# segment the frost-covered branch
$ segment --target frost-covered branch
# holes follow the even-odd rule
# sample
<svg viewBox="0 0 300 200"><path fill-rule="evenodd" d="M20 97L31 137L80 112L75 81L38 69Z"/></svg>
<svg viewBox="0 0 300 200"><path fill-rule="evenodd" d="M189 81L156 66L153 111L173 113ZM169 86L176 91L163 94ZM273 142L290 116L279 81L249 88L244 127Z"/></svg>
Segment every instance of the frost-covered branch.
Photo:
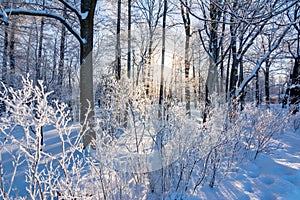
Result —
<svg viewBox="0 0 300 200"><path fill-rule="evenodd" d="M60 2L69 9L73 12L75 13L75 14L78 18L80 21L82 19L82 15L81 14L75 6L74 6L70 3L64 0L59 0L59 2Z"/></svg>
<svg viewBox="0 0 300 200"><path fill-rule="evenodd" d="M68 22L67 19L62 16L55 13L44 10L28 10L16 8L12 8L10 9L6 9L2 11L0 11L0 16L6 24L7 22L8 24L8 18L5 16L10 15L19 15L38 16L42 16L52 18L57 20L61 22L70 32L70 33L74 35L78 41L82 44L86 43L86 42L74 28L71 23Z"/></svg>
<svg viewBox="0 0 300 200"><path fill-rule="evenodd" d="M239 88L237 89L233 98L235 99L236 98L242 93L244 89L247 85L255 76L255 75L262 65L269 57L274 50L280 45L282 40L293 25L296 22L294 21L288 25L284 30L282 34L280 36L273 44L269 50L265 53L261 59L260 58L254 69L251 73L251 74L246 77L242 82Z"/></svg>

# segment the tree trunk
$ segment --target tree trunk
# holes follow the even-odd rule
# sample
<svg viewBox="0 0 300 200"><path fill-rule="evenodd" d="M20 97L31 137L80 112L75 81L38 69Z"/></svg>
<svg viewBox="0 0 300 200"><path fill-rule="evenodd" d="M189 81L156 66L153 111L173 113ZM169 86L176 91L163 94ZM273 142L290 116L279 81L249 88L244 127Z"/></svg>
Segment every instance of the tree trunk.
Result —
<svg viewBox="0 0 300 200"><path fill-rule="evenodd" d="M219 49L218 42L219 38L218 34L219 22L221 15L221 10L216 6L216 2L210 1L210 5L209 10L210 14L209 35L209 45L208 49L209 59L209 66L205 87L205 108L203 116L203 122L206 122L211 102L210 98L212 94L216 91L216 87L218 83L218 69L217 62L219 58ZM199 33L200 35L200 30Z"/></svg>
<svg viewBox="0 0 300 200"><path fill-rule="evenodd" d="M300 96L300 59L300 55L294 59L294 65L293 70L291 76L290 97L290 105L292 109L292 113L295 114L298 112L299 112Z"/></svg>
<svg viewBox="0 0 300 200"><path fill-rule="evenodd" d="M164 4L163 19L162 36L162 52L161 56L162 56L161 60L162 64L161 62L160 78L160 82L159 99L160 110L159 117L163 118L162 117L164 113L164 78L164 74L165 56L165 49L166 31L166 22L167 4L167 0L164 0Z"/></svg>
<svg viewBox="0 0 300 200"><path fill-rule="evenodd" d="M189 11L184 7L182 3L181 4L181 15L183 20L185 31L185 56L184 60L185 66L185 89L186 111L186 115L190 116L191 115L190 106L190 87L189 76L190 66L189 55L190 37L190 28L191 24L189 15ZM185 2L186 6L188 4L187 0Z"/></svg>
<svg viewBox="0 0 300 200"><path fill-rule="evenodd" d="M229 98L230 95L228 91L229 89L229 78L230 74L229 71L230 73L230 68L231 54L231 50L229 50L228 60L227 65L226 75L225 86L226 99L228 102Z"/></svg>
<svg viewBox="0 0 300 200"><path fill-rule="evenodd" d="M8 53L8 45L9 47L8 41L8 37L7 26L4 26L4 42L3 55L2 59L3 57L2 64L2 82L5 83L6 83L7 79L7 69Z"/></svg>
<svg viewBox="0 0 300 200"><path fill-rule="evenodd" d="M42 18L41 21L40 31L38 47L38 55L36 63L36 68L35 72L36 71L35 83L37 86L38 80L41 80L41 70L42 56L43 40L44 23L44 18Z"/></svg>
<svg viewBox="0 0 300 200"><path fill-rule="evenodd" d="M59 98L62 98L63 91L63 84L64 72L64 68L65 50L65 43L66 33L66 29L64 25L62 25L61 30L60 50L59 59L58 72L57 83L59 91Z"/></svg>
<svg viewBox="0 0 300 200"><path fill-rule="evenodd" d="M29 74L29 70L31 62L30 64L30 56L31 56L30 52L31 46L32 34L33 26L31 25L30 24L29 37L27 45L26 58L26 67L25 72L27 77L27 74Z"/></svg>
<svg viewBox="0 0 300 200"><path fill-rule="evenodd" d="M13 20L11 24L10 39L10 48L9 53L10 65L9 82L10 86L14 86L15 76L15 30L16 28L15 23Z"/></svg>
<svg viewBox="0 0 300 200"><path fill-rule="evenodd" d="M68 104L71 109L72 103L72 72L73 58L75 57L72 57L70 61L69 67L68 70L68 97L69 95Z"/></svg>
<svg viewBox="0 0 300 200"><path fill-rule="evenodd" d="M1 79L4 84L6 84L7 78L7 67L8 51L8 36L7 27L5 24L4 29L4 41L2 61L2 75ZM4 102L2 101L0 101L0 113L6 111L6 106ZM3 88L1 84L0 89L1 93L2 92Z"/></svg>
<svg viewBox="0 0 300 200"><path fill-rule="evenodd" d="M235 20L234 16L231 16L230 21L230 25L231 45L232 64L230 76L230 82L229 91L231 99L233 97L236 90L236 86L238 79L238 66L239 62L237 56L237 35L236 31ZM237 1L234 1L233 6L233 7L234 12L237 8Z"/></svg>
<svg viewBox="0 0 300 200"><path fill-rule="evenodd" d="M194 101L194 107L196 110L197 106L197 99L198 101L197 93L197 89L196 74L195 60L194 53L194 47L192 50L192 61L193 77L193 85Z"/></svg>
<svg viewBox="0 0 300 200"><path fill-rule="evenodd" d="M257 71L255 75L256 76L255 87L255 89L256 87L255 92L256 106L258 107L260 105L260 101L259 86L259 71Z"/></svg>
<svg viewBox="0 0 300 200"><path fill-rule="evenodd" d="M267 107L269 107L270 103L270 88L269 77L270 79L269 75L270 67L271 64L268 58L265 63L266 64L265 77L265 95L266 95L265 99Z"/></svg>
<svg viewBox="0 0 300 200"><path fill-rule="evenodd" d="M150 33L149 40L148 55L147 66L146 64L147 68L146 87L146 94L149 98L150 92L150 86L152 82L151 77L152 61L152 54L153 48L152 50L153 42L153 33L152 26L153 25L149 24L149 35Z"/></svg>
<svg viewBox="0 0 300 200"><path fill-rule="evenodd" d="M116 53L116 68L115 66L116 70L115 72L116 74L116 79L119 80L120 80L121 76L121 54L120 37L120 33L121 27L120 29L121 15L121 0L118 0L118 4L117 7L118 5L117 22L117 36Z"/></svg>
<svg viewBox="0 0 300 200"><path fill-rule="evenodd" d="M127 61L127 75L128 79L130 79L131 73L131 0L128 0L128 44Z"/></svg>
<svg viewBox="0 0 300 200"><path fill-rule="evenodd" d="M98 0L81 0L81 13L88 13L87 17L82 19L80 24L81 30L80 29L81 36L85 42L81 43L80 52L80 65L81 63L80 72L80 122L83 126L83 130L85 130L88 132L81 132L83 139L83 147L86 148L92 141L96 139L96 135L94 131L92 126L94 114L94 107L93 84L93 57L92 53L93 45L93 33L94 17L94 13L97 1ZM89 124L84 123L86 119ZM91 146L94 147L94 145Z"/></svg>
<svg viewBox="0 0 300 200"><path fill-rule="evenodd" d="M53 49L54 47L53 54L53 59L52 74L51 81L52 81L56 82L57 80L56 81L56 76L57 60L57 37L55 37L54 42Z"/></svg>
<svg viewBox="0 0 300 200"><path fill-rule="evenodd" d="M58 89L59 89L58 93L60 100L62 97L63 91L63 86L64 70L65 54L66 44L65 39L66 41L66 29L64 25L62 25L61 30L60 51L59 56L58 73L57 81ZM64 8L63 15L65 18L66 16L66 8Z"/></svg>
<svg viewBox="0 0 300 200"><path fill-rule="evenodd" d="M239 80L238 85L239 87L242 82L244 78L244 71L243 62L243 58L241 57L239 61L239 69L240 67L239 74ZM240 109L243 110L244 108L245 99L245 95L244 90L241 94L240 101Z"/></svg>

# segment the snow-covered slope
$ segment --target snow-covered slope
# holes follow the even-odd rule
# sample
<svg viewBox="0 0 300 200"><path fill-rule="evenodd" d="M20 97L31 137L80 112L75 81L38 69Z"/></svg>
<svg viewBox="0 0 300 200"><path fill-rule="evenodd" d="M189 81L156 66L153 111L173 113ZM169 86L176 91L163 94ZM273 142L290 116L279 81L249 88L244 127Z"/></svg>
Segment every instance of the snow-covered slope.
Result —
<svg viewBox="0 0 300 200"><path fill-rule="evenodd" d="M217 199L244 200L253 199L270 200L278 199L289 200L296 200L300 199L300 128L296 132L292 129L288 129L281 135L279 139L283 147L275 151L272 155L260 154L257 159L252 161L248 160L241 164L237 173L231 175L221 182L222 183L214 188L203 187L197 195L191 199L197 198L211 200Z"/></svg>

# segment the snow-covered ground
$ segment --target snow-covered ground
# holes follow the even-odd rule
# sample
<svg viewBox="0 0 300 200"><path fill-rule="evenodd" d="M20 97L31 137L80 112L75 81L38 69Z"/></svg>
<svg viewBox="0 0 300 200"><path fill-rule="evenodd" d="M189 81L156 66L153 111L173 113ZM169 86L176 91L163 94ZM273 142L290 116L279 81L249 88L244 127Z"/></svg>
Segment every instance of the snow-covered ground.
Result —
<svg viewBox="0 0 300 200"><path fill-rule="evenodd" d="M279 140L282 145L280 148L270 154L261 153L255 160L246 159L239 165L236 173L233 173L225 177L222 182L218 183L213 189L208 186L204 186L193 196L183 197L186 199L205 199L209 200L228 199L232 200L234 199L241 200L256 199L271 200L275 199L294 200L300 199L300 129L295 131L293 127L287 128L284 133L280 135ZM59 140L53 130L47 130L45 133L45 151L54 153L59 151ZM27 192L25 188L25 174L21 171L17 171L13 187L16 187L17 194L22 196L26 195ZM1 159L5 176L15 173L12 171L7 170L12 169L10 159L11 155L8 155L1 146ZM178 199L180 195L172 194L166 199ZM20 166L19 170L24 170L24 167Z"/></svg>
<svg viewBox="0 0 300 200"><path fill-rule="evenodd" d="M281 135L279 140L282 144L282 148L278 149L271 155L263 154L265 153L260 154L256 160L247 160L243 163L241 163L237 173L225 178L225 180L219 185L214 188L204 187L201 188L200 192L195 199L203 199L211 200L215 199L246 200L251 199L272 200L276 199L289 200L300 200L300 128L296 132L291 128L286 130L284 134Z"/></svg>

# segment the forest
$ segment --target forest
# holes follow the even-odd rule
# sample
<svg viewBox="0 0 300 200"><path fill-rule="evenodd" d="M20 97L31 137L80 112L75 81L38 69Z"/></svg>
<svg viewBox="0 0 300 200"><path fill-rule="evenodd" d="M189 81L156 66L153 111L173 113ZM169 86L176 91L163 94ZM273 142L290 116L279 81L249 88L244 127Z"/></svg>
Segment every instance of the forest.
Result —
<svg viewBox="0 0 300 200"><path fill-rule="evenodd" d="M276 160L272 155L287 147L286 141L295 134L295 141L300 141L300 2L296 0L0 0L0 199L203 199L275 199L283 196L264 197L246 193L247 197L229 196L223 191L210 196L214 188L219 188L249 166L267 162L268 158ZM298 159L290 169L296 170L294 185L300 188L300 151L295 146L293 159Z"/></svg>

